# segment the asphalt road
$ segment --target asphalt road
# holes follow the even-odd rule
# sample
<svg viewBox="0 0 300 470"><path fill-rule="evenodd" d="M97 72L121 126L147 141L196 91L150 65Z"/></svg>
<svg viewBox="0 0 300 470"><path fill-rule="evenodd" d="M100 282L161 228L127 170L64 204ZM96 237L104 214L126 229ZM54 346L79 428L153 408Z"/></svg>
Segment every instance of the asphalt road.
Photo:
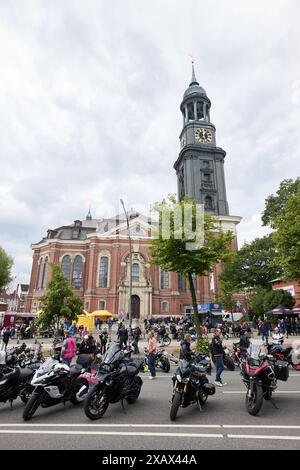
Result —
<svg viewBox="0 0 300 470"><path fill-rule="evenodd" d="M144 382L139 400L133 406L126 403L124 412L120 403L111 405L101 420L92 423L85 415L81 405L75 406L69 403L46 409L38 409L33 419L28 424L22 421L23 404L19 401L14 402L12 411L8 404L0 404L0 449L91 449L95 450L162 449L188 450L197 449L300 449L300 373L290 369L290 379L286 383L280 382L274 396L276 408L269 402L265 401L259 415L255 417L250 416L245 409L245 389L238 370L234 372L223 371L223 380L229 384L225 387L218 388L215 395L209 398L201 413L195 404L185 409L180 409L175 423L170 421L169 414L172 384L170 375L159 372L156 381L150 381L147 374L141 374Z"/></svg>

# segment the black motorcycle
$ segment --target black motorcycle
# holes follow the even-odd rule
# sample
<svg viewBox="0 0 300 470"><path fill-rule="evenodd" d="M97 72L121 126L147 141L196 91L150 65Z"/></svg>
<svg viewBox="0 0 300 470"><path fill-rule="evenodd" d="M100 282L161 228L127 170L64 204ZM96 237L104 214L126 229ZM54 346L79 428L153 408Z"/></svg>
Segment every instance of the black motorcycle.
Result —
<svg viewBox="0 0 300 470"><path fill-rule="evenodd" d="M166 351L162 348L160 348L157 352L155 356L155 368L157 368L162 369L167 374L170 370L170 362L166 354ZM144 371L148 369L148 353L145 347L145 352Z"/></svg>
<svg viewBox="0 0 300 470"><path fill-rule="evenodd" d="M36 371L30 384L35 388L23 412L23 419L26 421L32 418L39 406L45 408L69 401L74 404L82 403L88 391L89 385L87 379L80 376L90 370L91 360L91 356L83 354L78 356L77 363L69 367L65 364L61 363L53 358L48 358L44 364Z"/></svg>
<svg viewBox="0 0 300 470"><path fill-rule="evenodd" d="M234 371L235 367L234 361L231 356L230 351L226 348L224 348L223 351L223 358L224 366L230 371ZM215 364L216 360L212 350L211 348L211 354L212 360Z"/></svg>
<svg viewBox="0 0 300 470"><path fill-rule="evenodd" d="M94 387L89 392L85 399L84 406L84 410L86 415L89 419L94 420L101 418L106 411L110 403L115 403L119 401L123 404L124 399L130 404L135 403L139 396L143 381L138 375L143 368L143 361L133 360L127 357L119 342L113 342L104 355L98 371L93 377L98 381Z"/></svg>
<svg viewBox="0 0 300 470"><path fill-rule="evenodd" d="M173 422L175 420L179 409L179 407L185 408L191 404L197 403L200 410L201 411L209 396L215 394L215 386L208 381L206 374L210 371L211 367L210 360L204 359L200 356L196 356L191 362L184 359L178 361L178 367L176 372L172 378L173 384L173 391L171 408L170 413L170 418Z"/></svg>

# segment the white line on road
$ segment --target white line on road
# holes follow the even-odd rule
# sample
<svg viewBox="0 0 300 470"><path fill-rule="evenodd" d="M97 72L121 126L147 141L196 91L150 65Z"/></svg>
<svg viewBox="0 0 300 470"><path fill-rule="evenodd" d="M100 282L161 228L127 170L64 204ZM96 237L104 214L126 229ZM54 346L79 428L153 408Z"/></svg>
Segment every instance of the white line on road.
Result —
<svg viewBox="0 0 300 470"><path fill-rule="evenodd" d="M292 390L288 390L286 391L279 391L273 392L277 395L278 394L300 394L300 390L296 391ZM246 392L246 390L242 391L222 391L223 394L245 394Z"/></svg>
<svg viewBox="0 0 300 470"><path fill-rule="evenodd" d="M34 434L42 435L40 434L49 435L84 435L119 436L132 436L173 437L177 437L200 438L202 437L207 438L224 438L223 434L210 434L188 433L166 433L144 432L131 432L115 431L117 432L109 431L75 431L63 430L59 431L43 430L4 430L0 429L0 434L27 434L36 435Z"/></svg>
<svg viewBox="0 0 300 470"><path fill-rule="evenodd" d="M240 435L228 434L227 436L228 438L239 439L259 439L280 440L300 440L300 436L296 436L268 435Z"/></svg>
<svg viewBox="0 0 300 470"><path fill-rule="evenodd" d="M72 424L56 423L58 424L52 423L48 424L44 423L39 424L37 423L33 424L17 423L9 423L7 424L0 424L0 428L5 427L100 427L123 428L138 428L136 427L143 428L221 428L221 424L210 425L198 424L194 425L182 424L96 424L98 423L93 424L89 423L85 424L79 423Z"/></svg>
<svg viewBox="0 0 300 470"><path fill-rule="evenodd" d="M298 425L222 425L223 428L234 428L239 429L244 428L251 429L249 428L262 429L300 429L300 426Z"/></svg>

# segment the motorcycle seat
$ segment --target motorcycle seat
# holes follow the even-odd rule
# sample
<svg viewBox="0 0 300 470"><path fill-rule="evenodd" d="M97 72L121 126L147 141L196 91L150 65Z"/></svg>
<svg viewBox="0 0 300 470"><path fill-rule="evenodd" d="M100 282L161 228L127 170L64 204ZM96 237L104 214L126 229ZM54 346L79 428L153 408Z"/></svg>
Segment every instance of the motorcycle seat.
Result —
<svg viewBox="0 0 300 470"><path fill-rule="evenodd" d="M33 376L33 370L29 368L21 368L20 371L20 376L22 379L25 378L32 376Z"/></svg>
<svg viewBox="0 0 300 470"><path fill-rule="evenodd" d="M13 371L6 374L5 374L3 378L5 377L5 378L10 380L14 379L18 379L20 375L20 369L18 368L14 369Z"/></svg>
<svg viewBox="0 0 300 470"><path fill-rule="evenodd" d="M77 364L70 366L70 375L76 375L80 373L82 369L82 365Z"/></svg>

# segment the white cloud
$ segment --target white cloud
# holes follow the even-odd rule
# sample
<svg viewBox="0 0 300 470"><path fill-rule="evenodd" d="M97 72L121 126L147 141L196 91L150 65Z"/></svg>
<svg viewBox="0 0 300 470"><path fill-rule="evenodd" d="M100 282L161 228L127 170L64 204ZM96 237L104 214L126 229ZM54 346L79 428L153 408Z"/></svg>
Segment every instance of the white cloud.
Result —
<svg viewBox="0 0 300 470"><path fill-rule="evenodd" d="M229 206L232 214L244 216L239 228L239 244L266 233L261 227L260 218L266 196L275 191L283 178L294 178L299 175L300 119L299 89L300 67L298 59L300 48L298 21L300 5L298 0L275 1L267 0L211 0L163 0L115 0L110 3L103 0L64 0L53 2L20 0L16 2L2 2L0 6L0 226L0 243L15 259L15 272L20 272L22 281L28 281L31 267L30 243L40 240L48 228L55 227L85 216L90 201L94 215L103 215L111 207L118 207L120 196L128 195L129 206L157 201L167 193L176 191L176 176L172 166L179 152L179 135L182 123L179 105L190 78L190 66L187 54L191 52L197 57L197 76L212 101L211 119L217 128L217 143L227 151L225 168Z"/></svg>

